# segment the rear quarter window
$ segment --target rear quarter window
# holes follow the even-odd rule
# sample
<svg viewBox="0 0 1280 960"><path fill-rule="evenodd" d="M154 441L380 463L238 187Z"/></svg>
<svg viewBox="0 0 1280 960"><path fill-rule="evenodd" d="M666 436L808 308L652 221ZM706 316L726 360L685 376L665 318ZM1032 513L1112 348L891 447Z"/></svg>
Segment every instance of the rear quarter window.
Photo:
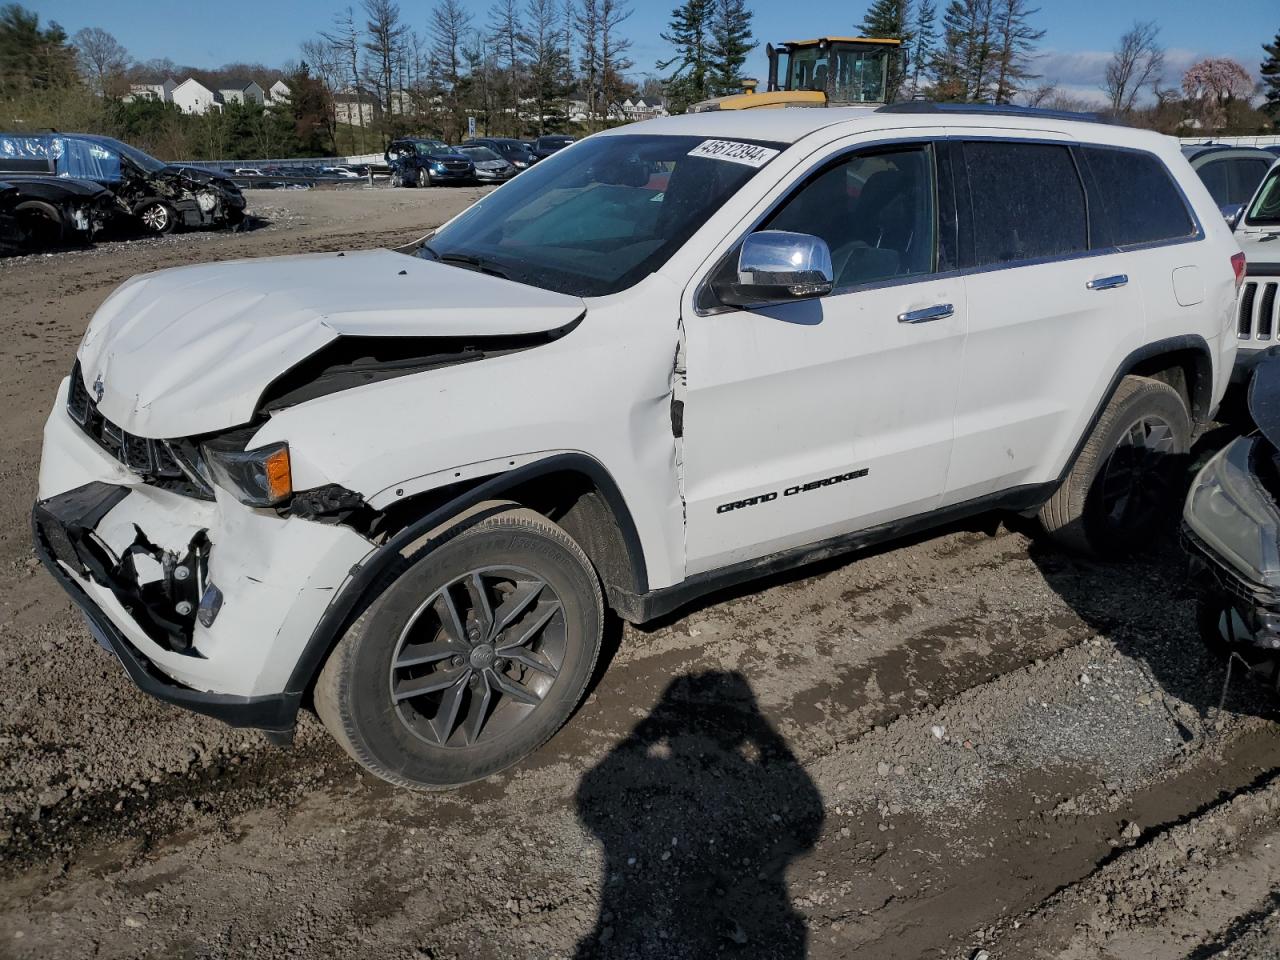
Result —
<svg viewBox="0 0 1280 960"><path fill-rule="evenodd" d="M971 195L975 266L982 266L1063 256L1088 250L1088 230L1084 189L1068 147L1041 143L975 141L964 143L964 160Z"/></svg>
<svg viewBox="0 0 1280 960"><path fill-rule="evenodd" d="M1196 232L1196 224L1179 189L1164 164L1153 154L1131 150L1086 146L1080 152L1090 172L1090 211L1093 228L1093 246L1127 246L1188 238Z"/></svg>

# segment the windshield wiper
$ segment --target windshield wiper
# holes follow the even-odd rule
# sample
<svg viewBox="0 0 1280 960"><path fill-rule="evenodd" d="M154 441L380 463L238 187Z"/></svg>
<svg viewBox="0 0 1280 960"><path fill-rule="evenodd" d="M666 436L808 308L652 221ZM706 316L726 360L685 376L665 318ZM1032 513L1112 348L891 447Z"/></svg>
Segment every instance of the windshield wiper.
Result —
<svg viewBox="0 0 1280 960"><path fill-rule="evenodd" d="M508 275L503 271L495 267L489 262L470 254L452 253L439 254L433 251L429 251L434 254L439 262L449 263L504 279L509 279Z"/></svg>

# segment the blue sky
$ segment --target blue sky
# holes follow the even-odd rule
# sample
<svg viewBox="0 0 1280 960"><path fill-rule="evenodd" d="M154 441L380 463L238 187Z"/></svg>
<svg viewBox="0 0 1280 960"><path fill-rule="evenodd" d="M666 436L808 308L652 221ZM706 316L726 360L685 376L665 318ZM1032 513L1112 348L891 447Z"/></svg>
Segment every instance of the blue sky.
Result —
<svg viewBox="0 0 1280 960"><path fill-rule="evenodd" d="M230 60L279 64L298 57L298 43L330 25L333 13L350 5L359 9L359 0L266 0L262 2L167 2L154 0L24 0L45 19L57 20L71 33L84 26L99 26L114 34L138 60L164 57L195 66L215 66ZM1230 56L1240 60L1254 75L1263 55L1260 46L1280 30L1279 0L1073 0L1042 0L1036 24L1047 31L1041 47L1040 72L1074 94L1085 95L1096 88L1113 43L1134 20L1156 20L1161 26L1161 39L1168 51L1167 82L1174 83L1188 64L1203 55ZM763 42L851 32L865 9L864 1L806 0L788 3L753 0L756 38ZM666 54L660 36L675 1L632 0L633 12L626 31L633 39L634 74L657 73L654 62ZM400 0L405 21L427 34L430 0ZM483 24L489 0L463 0ZM763 79L765 70L763 55L758 49L747 66Z"/></svg>

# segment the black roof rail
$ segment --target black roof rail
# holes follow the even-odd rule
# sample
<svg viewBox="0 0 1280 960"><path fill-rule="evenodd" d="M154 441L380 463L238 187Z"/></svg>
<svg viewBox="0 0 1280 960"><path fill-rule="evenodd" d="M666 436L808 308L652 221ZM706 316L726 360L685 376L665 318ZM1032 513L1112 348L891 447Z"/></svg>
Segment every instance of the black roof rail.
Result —
<svg viewBox="0 0 1280 960"><path fill-rule="evenodd" d="M876 112L904 114L967 114L991 116L1017 116L1029 118L1049 119L1110 124L1115 123L1111 118L1101 114L1041 108L1008 104L993 104L925 101L914 100L889 104L879 107Z"/></svg>

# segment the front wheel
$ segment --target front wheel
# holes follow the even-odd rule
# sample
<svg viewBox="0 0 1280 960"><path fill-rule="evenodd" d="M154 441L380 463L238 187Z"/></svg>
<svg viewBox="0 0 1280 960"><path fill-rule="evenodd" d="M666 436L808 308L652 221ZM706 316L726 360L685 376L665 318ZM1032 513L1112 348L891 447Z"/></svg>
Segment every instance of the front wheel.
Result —
<svg viewBox="0 0 1280 960"><path fill-rule="evenodd" d="M144 230L149 234L155 236L161 236L172 232L176 225L176 214L172 207L161 201L150 201L137 211L137 216Z"/></svg>
<svg viewBox="0 0 1280 960"><path fill-rule="evenodd" d="M1164 382L1131 375L1123 379L1085 443L1062 486L1040 510L1040 520L1045 529L1065 547L1087 555L1114 557L1134 552L1149 543L1175 516L1181 475L1185 469L1191 434L1190 416L1181 394Z"/></svg>
<svg viewBox="0 0 1280 960"><path fill-rule="evenodd" d="M481 779L516 763L543 744L571 716L591 677L602 641L603 603L599 582L584 552L560 527L533 511L502 505L460 526L444 541L424 548L346 633L325 664L315 688L315 708L332 735L361 765L393 784L420 789L445 789Z"/></svg>

